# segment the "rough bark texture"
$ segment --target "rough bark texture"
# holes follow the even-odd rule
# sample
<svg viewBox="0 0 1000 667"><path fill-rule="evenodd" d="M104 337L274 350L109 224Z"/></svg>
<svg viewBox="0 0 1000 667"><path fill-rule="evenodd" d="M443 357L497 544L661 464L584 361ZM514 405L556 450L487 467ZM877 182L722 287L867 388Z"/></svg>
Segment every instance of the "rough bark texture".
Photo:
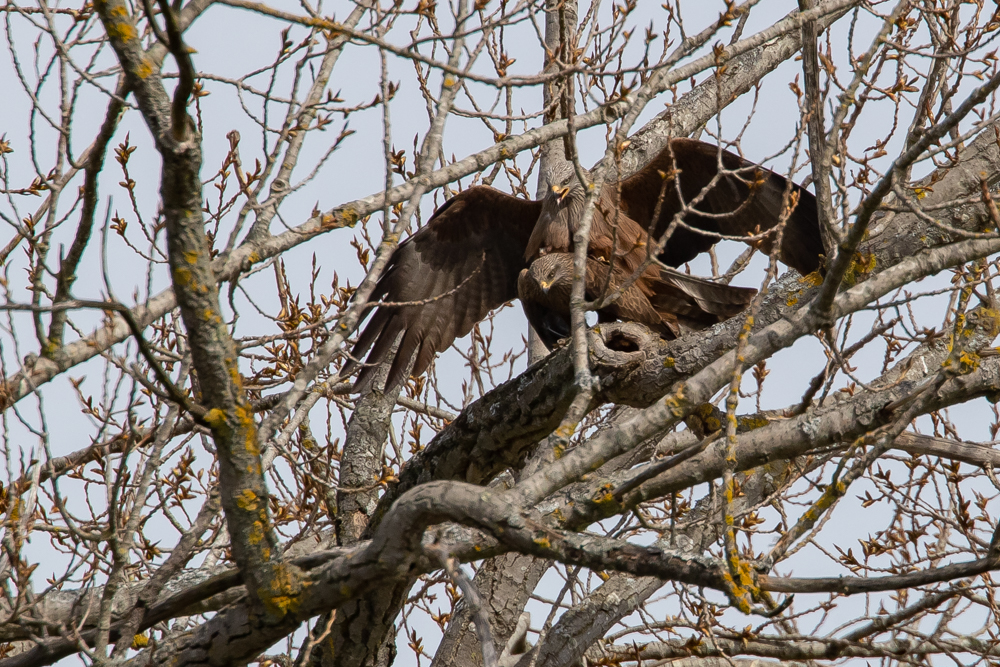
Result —
<svg viewBox="0 0 1000 667"><path fill-rule="evenodd" d="M516 553L509 553L485 561L478 570L473 581L485 602L491 625L496 649L499 654L518 623L521 612L542 576L551 564L547 561ZM469 606L459 603L432 661L432 667L442 667L450 665L480 665L483 661L481 645L474 629L470 627L473 611Z"/></svg>
<svg viewBox="0 0 1000 667"><path fill-rule="evenodd" d="M377 504L380 488L377 483L381 476L383 454L392 412L400 387L389 394L374 391L365 395L358 400L348 425L340 471L340 489L337 494L337 514L335 520L338 544L345 546L356 543L365 532Z"/></svg>

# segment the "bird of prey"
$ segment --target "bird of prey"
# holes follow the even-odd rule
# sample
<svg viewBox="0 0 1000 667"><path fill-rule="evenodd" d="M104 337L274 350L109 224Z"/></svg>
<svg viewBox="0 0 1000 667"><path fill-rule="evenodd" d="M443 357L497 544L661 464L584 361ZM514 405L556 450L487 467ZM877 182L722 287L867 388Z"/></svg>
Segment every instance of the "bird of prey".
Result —
<svg viewBox="0 0 1000 667"><path fill-rule="evenodd" d="M823 251L814 196L781 176L714 145L691 139L673 139L655 159L631 177L602 187L592 219L588 246L587 299L615 290L646 263L646 268L617 300L598 311L600 321L620 319L644 323L668 339L728 319L748 305L755 291L700 279L670 269L691 260L725 236L742 238L757 234L756 246L770 254L779 237L778 258L805 276L819 268ZM421 229L397 247L371 297L376 310L359 337L340 374L350 373L369 352L355 383L355 392L371 389L377 365L392 358L385 385L387 392L403 381L408 371L416 377L424 372L436 354L467 333L493 309L520 297L527 317L548 347L569 333L569 292L572 282L572 240L585 206L585 192L574 176L551 187L540 202L521 199L486 186L471 187L449 199ZM650 252L663 245L654 263L645 262Z"/></svg>
<svg viewBox="0 0 1000 667"><path fill-rule="evenodd" d="M642 323L668 339L673 339L685 332L701 329L734 316L746 308L757 291L751 288L734 287L681 273L654 264L635 281L627 286L619 297L598 310L598 321L630 321ZM570 301L574 270L574 256L569 253L542 254L519 274L517 289L525 313L542 340L550 349L557 341L570 335ZM612 265L588 256L585 278L585 292L588 302L616 291L625 284L632 272L622 264Z"/></svg>

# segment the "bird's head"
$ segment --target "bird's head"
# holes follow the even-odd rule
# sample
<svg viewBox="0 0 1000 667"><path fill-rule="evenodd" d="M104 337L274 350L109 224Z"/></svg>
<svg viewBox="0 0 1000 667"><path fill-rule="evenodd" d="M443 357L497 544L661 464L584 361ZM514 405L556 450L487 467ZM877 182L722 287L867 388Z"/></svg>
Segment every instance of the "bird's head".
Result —
<svg viewBox="0 0 1000 667"><path fill-rule="evenodd" d="M530 270L535 281L543 293L547 294L554 285L565 283L567 274L567 266L570 271L569 275L571 281L572 257L568 255L558 254L548 254L540 257L531 265Z"/></svg>
<svg viewBox="0 0 1000 667"><path fill-rule="evenodd" d="M558 267L551 267L546 273L546 275L539 281L539 285L543 292L547 294L552 285L556 282Z"/></svg>
<svg viewBox="0 0 1000 667"><path fill-rule="evenodd" d="M551 188L552 193L556 196L558 202L561 204L569 194L572 189L567 183L562 185L552 185Z"/></svg>
<svg viewBox="0 0 1000 667"><path fill-rule="evenodd" d="M552 166L547 172L546 177L547 182L551 184L549 188L551 195L554 195L557 200L560 204L564 203L569 195L575 190L580 190L579 179L575 168L573 164L565 161L561 161Z"/></svg>

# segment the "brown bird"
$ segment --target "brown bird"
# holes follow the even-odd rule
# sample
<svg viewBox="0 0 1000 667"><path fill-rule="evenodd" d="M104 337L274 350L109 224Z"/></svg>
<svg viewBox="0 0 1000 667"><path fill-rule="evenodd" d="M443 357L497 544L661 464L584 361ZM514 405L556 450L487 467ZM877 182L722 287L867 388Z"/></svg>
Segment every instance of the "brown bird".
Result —
<svg viewBox="0 0 1000 667"><path fill-rule="evenodd" d="M653 265L651 278L649 271L625 289L619 298L596 311L601 322L621 320L639 322L670 339L687 332L701 329L734 316L746 308L757 291L751 288L732 287ZM557 341L570 335L570 299L574 275L573 254L555 253L541 256L519 274L518 294L527 316L546 345L550 347ZM621 263L612 267L598 259L588 258L585 279L585 295L589 302L618 290L632 274ZM608 268L612 274L608 280Z"/></svg>
<svg viewBox="0 0 1000 667"><path fill-rule="evenodd" d="M558 306L572 275L572 257L545 259L573 252L572 239L583 211L584 189L573 179L555 184L541 201L526 201L485 186L471 187L443 204L424 227L398 246L372 295L372 304L383 301L366 325L340 373L349 374L369 351L355 384L355 391L367 392L373 382L375 366L387 359L398 340L386 382L387 391L399 384L408 372L420 376L434 357L500 305L520 296L528 319L548 346L569 333L568 300ZM781 236L778 258L804 275L818 269L823 249L813 195L783 177L710 144L689 139L674 139L648 166L626 180L603 186L592 221L588 249L588 299L600 296L610 267L613 285L619 285L639 267L662 236L669 233L657 258L666 265L679 266L715 245L721 235L742 238L770 230L786 219L780 230L754 243L768 254ZM738 313L749 301L754 291L694 278L652 263L616 303L602 308L598 318L641 321L670 339L686 330L703 328ZM796 207L785 211L785 190Z"/></svg>

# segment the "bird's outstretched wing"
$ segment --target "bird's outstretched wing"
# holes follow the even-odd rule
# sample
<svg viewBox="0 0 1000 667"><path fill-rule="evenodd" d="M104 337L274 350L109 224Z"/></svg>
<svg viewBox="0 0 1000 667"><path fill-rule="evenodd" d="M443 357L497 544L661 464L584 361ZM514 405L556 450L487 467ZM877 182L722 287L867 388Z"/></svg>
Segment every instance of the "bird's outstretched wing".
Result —
<svg viewBox="0 0 1000 667"><path fill-rule="evenodd" d="M667 229L675 214L683 209L682 202L691 202L712 180L718 172L718 146L691 139L674 139L650 164L620 184L622 206L629 216L647 228L654 239L658 239ZM709 215L687 214L683 220L689 226L719 234L741 237L773 228L780 222L783 211L783 197L788 183L785 178L726 151L722 151L722 163L725 168L737 172L723 175L694 208ZM814 194L793 183L790 191L797 194L798 201L783 230L779 258L805 276L820 267L820 255L824 254ZM672 233L660 257L667 265L678 266L707 250L716 242L715 238L687 229L678 228ZM765 251L770 252L774 237L760 244ZM662 193L662 201L658 215L656 209ZM680 184L680 197L676 181Z"/></svg>
<svg viewBox="0 0 1000 667"><path fill-rule="evenodd" d="M376 365L390 358L395 343L399 340L385 384L387 391L404 381L408 370L414 375L421 375L437 353L447 348L457 338L465 335L493 309L517 297L517 276L525 266L524 254L526 245L541 208L541 203L520 199L485 186L476 186L456 195L437 210L425 226L396 249L371 298L372 303L381 303L361 333L348 361L341 370L342 376L351 372L365 353L371 350L355 383L355 391L368 392L374 379Z"/></svg>

